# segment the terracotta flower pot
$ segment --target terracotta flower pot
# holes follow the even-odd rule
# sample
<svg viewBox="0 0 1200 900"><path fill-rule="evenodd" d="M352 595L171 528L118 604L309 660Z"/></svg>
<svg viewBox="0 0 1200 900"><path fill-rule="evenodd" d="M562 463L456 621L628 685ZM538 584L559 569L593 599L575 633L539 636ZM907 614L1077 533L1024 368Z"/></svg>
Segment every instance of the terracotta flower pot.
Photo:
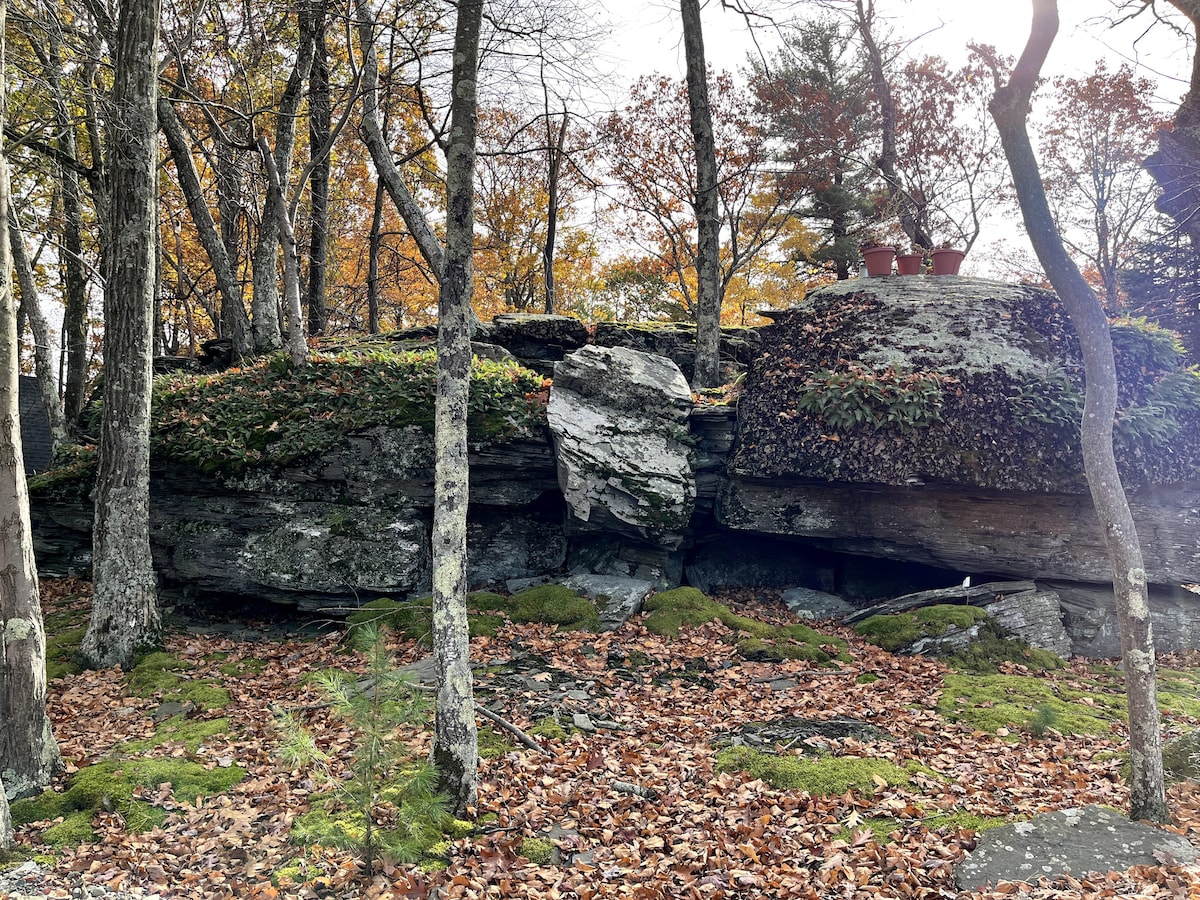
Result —
<svg viewBox="0 0 1200 900"><path fill-rule="evenodd" d="M867 269L867 274L871 277L886 276L891 274L893 261L897 252L894 247L875 247L863 251L862 255Z"/></svg>
<svg viewBox="0 0 1200 900"><path fill-rule="evenodd" d="M908 254L898 256L896 260L897 271L899 275L911 276L920 274L923 257L921 254Z"/></svg>
<svg viewBox="0 0 1200 900"><path fill-rule="evenodd" d="M931 254L933 275L937 276L950 275L957 275L962 261L966 255L964 251L953 249L944 248L933 250Z"/></svg>

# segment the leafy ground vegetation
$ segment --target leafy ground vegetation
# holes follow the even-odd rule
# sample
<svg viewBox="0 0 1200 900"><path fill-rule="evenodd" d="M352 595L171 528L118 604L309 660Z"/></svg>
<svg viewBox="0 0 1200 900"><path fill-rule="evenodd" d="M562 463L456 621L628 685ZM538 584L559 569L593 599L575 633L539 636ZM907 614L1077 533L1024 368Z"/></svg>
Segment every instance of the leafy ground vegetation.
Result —
<svg viewBox="0 0 1200 900"><path fill-rule="evenodd" d="M81 881L137 893L189 898L939 898L953 896L952 865L973 846L980 829L1060 808L1099 803L1126 806L1119 672L1078 660L1051 672L1003 662L996 676L953 670L934 660L896 656L842 627L826 625L793 636L786 627L796 624L772 597L737 594L658 605L614 633L597 633L548 621L516 624L498 601L479 599L503 623L472 639L481 703L535 736L543 753L487 733L473 834L453 827L415 863L382 856L369 874L354 850L304 845L330 807L329 776L350 774L362 738L327 693L333 671L337 685L369 681L375 659L350 649L341 631L307 638L246 622L239 631L171 636L163 653L148 658L139 670L80 672L73 668L68 638L57 639L50 708L64 757L70 763L55 792L16 806L18 851L9 862L37 857L51 870L43 894L68 897ZM1200 896L1200 867L1151 867L1021 887L1007 883L970 899ZM1200 726L1200 653L1165 660L1164 707L1169 735ZM43 586L47 617L66 636L87 613L87 585L47 579ZM763 723L756 745L730 743L729 736L759 722L857 723L852 737L834 733L786 745ZM1186 781L1169 789L1177 830L1200 844L1200 784ZM818 642L824 653L771 661L746 659L738 643L759 631L760 638L803 646ZM281 713L305 731L322 767L285 762ZM428 749L428 730L417 721L391 733L419 761ZM428 653L419 640L397 635L389 648L400 664L415 663ZM372 816L390 825L400 808L382 784ZM576 708L601 727L579 728Z"/></svg>

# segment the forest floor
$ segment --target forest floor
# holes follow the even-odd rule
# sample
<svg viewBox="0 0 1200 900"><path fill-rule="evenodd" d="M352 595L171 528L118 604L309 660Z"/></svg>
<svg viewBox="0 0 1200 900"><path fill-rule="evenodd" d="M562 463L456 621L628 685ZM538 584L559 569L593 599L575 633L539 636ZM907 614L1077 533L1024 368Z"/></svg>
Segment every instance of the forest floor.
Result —
<svg viewBox="0 0 1200 900"><path fill-rule="evenodd" d="M518 745L481 760L476 833L449 843L444 869L381 860L368 876L354 852L295 844L290 827L308 809L319 786L311 770L281 763L278 712L291 709L335 760L348 754L356 736L335 716L308 675L324 668L363 672L363 657L345 650L337 629L312 639L250 621L216 634L184 629L166 640L180 678L226 691L229 700L164 708L163 690L140 697L121 670L87 671L51 679L50 712L67 770L60 780L111 756L190 760L210 771L242 766L247 776L229 789L183 803L165 785L138 789L136 796L167 811L161 823L135 835L119 809L98 808L90 822L96 837L76 847L50 848L42 842L52 822L23 824L16 833L20 853L38 858L44 869L29 893L66 898L86 884L133 896L185 897L696 898L1200 897L1200 866L1165 865L1023 885L1005 882L985 894L956 891L952 866L974 847L978 826L1091 803L1126 808L1128 797L1120 772L1125 728L1117 721L1103 734L1065 735L1031 709L991 732L953 711L972 702L968 696L943 701L947 668L937 660L891 655L834 624L819 627L849 643L841 661L761 663L740 659L719 622L683 630L676 640L652 635L637 616L615 633L559 632L547 625L505 625L497 635L472 640L481 702L527 732L556 712L563 723L597 727L539 739L543 754ZM884 729L886 740L825 740L825 759L887 761L913 776L902 784L885 774L829 795L774 787L739 770L719 771L713 739L747 724L789 717L858 719ZM1111 669L1075 659L1067 668L1030 678L1093 712L1121 690ZM1185 781L1168 792L1175 829L1200 846L1200 784ZM49 622L87 610L86 583L46 579L42 598ZM745 593L719 598L740 614L781 623L792 619L775 597ZM180 710L190 724L217 723L196 741L163 739L162 717ZM522 854L539 835L557 842L560 862L537 864ZM414 642L398 642L394 648L399 664L415 663L429 652ZM1200 727L1200 720L1171 712L1164 723L1169 735ZM1165 659L1165 668L1200 670L1200 654ZM427 753L429 733L413 730L413 753ZM512 659L523 660L524 677L510 678ZM1016 680L1030 674L1011 664L1004 674Z"/></svg>

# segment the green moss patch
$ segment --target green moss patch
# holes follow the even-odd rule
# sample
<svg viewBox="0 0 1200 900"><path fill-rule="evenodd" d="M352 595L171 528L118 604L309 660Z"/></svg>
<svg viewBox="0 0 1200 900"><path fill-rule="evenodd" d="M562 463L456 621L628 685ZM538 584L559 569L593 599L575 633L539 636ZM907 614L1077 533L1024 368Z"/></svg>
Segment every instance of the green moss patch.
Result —
<svg viewBox="0 0 1200 900"><path fill-rule="evenodd" d="M188 674L194 665L166 652L153 652L142 658L126 676L126 683L133 694L142 698L160 697L165 702L189 703L202 710L222 708L231 702L230 694L212 679L193 679Z"/></svg>
<svg viewBox="0 0 1200 900"><path fill-rule="evenodd" d="M112 809L123 814L130 832L144 832L162 824L168 814L163 808L133 797L138 788L153 790L168 782L176 800L194 803L198 796L210 796L227 791L245 778L246 772L240 765L207 769L193 761L178 759L109 759L80 770L70 777L63 792L46 791L37 797L16 801L11 808L14 825L62 819L43 832L42 838L48 844L59 847L71 846L96 839L90 822L99 808Z"/></svg>
<svg viewBox="0 0 1200 900"><path fill-rule="evenodd" d="M988 614L980 607L942 604L922 608L914 611L888 615L877 615L869 617L855 627L855 632L871 643L893 652L911 644L921 638L941 636L951 626L961 629L967 629L986 618Z"/></svg>
<svg viewBox="0 0 1200 900"><path fill-rule="evenodd" d="M963 722L981 730L996 732L999 728L1042 730L1051 728L1064 734L1107 734L1113 722L1125 719L1124 698L1118 695L1071 689L1039 677L1007 675L972 675L950 674L944 677L944 689L937 709L947 718Z"/></svg>
<svg viewBox="0 0 1200 900"><path fill-rule="evenodd" d="M535 865L548 865L552 863L557 848L553 842L546 838L527 838L522 841L519 853Z"/></svg>
<svg viewBox="0 0 1200 900"><path fill-rule="evenodd" d="M500 733L488 726L483 726L478 729L477 737L479 758L488 759L500 757L515 749L515 745L509 740L505 734Z"/></svg>
<svg viewBox="0 0 1200 900"><path fill-rule="evenodd" d="M507 620L516 623L543 623L556 624L565 629L598 630L599 620L595 606L589 600L560 585L548 585L533 588L510 597L488 592L473 592L467 598L469 631L471 636L494 636ZM378 621L405 638L427 646L431 643L432 623L432 598L428 597L409 601L400 601L384 598L372 601L346 619L353 635L354 629L367 623Z"/></svg>
<svg viewBox="0 0 1200 900"><path fill-rule="evenodd" d="M207 720L189 719L182 715L177 715L166 720L159 725L150 738L126 742L119 747L122 753L140 753L167 744L179 744L185 747L189 753L196 753L200 746L213 737L226 734L230 727L230 720L226 718Z"/></svg>
<svg viewBox="0 0 1200 900"><path fill-rule="evenodd" d="M552 717L545 717L536 725L530 729L529 733L534 736L552 740L564 739L567 735L567 730Z"/></svg>
<svg viewBox="0 0 1200 900"><path fill-rule="evenodd" d="M1066 662L1051 651L1031 647L1022 641L1003 635L994 621L989 619L984 622L977 637L961 652L946 658L945 662L953 668L972 674L996 674L1003 663L1016 663L1038 671L1050 671L1065 668Z"/></svg>
<svg viewBox="0 0 1200 900"><path fill-rule="evenodd" d="M716 772L744 771L752 778L762 780L777 789L803 791L814 796L839 796L850 790L872 795L879 787L877 779L882 779L889 788L913 787L913 775L920 772L940 779L933 771L913 761L902 768L887 760L823 755L815 758L776 755L741 746L727 749L718 753Z"/></svg>
<svg viewBox="0 0 1200 900"><path fill-rule="evenodd" d="M803 624L778 626L735 614L726 606L711 599L696 588L683 587L654 594L645 602L644 609L647 615L643 623L649 632L663 636L677 637L681 627L696 627L712 622L719 622L729 629L744 634L737 642L738 653L744 658L756 661L780 661L792 659L804 659L825 663L832 657L826 648L834 647L840 652L846 648L846 642L838 638L824 635Z"/></svg>

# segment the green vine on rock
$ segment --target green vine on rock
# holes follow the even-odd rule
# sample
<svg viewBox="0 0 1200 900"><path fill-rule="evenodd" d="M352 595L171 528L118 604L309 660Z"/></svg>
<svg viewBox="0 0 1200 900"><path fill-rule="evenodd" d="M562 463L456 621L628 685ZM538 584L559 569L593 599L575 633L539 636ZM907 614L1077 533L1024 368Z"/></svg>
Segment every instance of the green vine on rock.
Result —
<svg viewBox="0 0 1200 900"><path fill-rule="evenodd" d="M925 427L939 421L945 390L959 384L956 378L935 372L899 372L889 367L878 372L849 362L842 370L824 369L815 371L803 381L796 402L797 409L817 417L831 429L842 430L865 426L877 429L894 427L904 431Z"/></svg>

